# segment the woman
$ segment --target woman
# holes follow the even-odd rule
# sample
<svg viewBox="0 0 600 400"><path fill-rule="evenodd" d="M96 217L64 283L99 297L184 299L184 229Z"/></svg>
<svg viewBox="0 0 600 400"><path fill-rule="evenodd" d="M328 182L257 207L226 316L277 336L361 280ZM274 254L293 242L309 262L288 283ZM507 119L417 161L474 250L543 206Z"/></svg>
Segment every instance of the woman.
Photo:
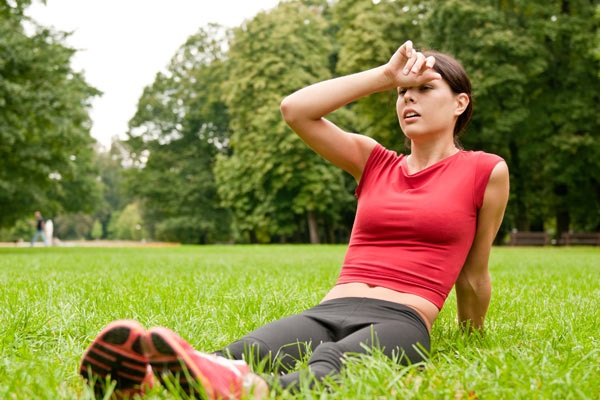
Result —
<svg viewBox="0 0 600 400"><path fill-rule="evenodd" d="M312 352L308 365L309 375L318 381L340 372L346 353L364 353L368 347L376 346L391 358L406 364L422 362L429 350L431 328L453 284L456 288L459 323L467 329L482 329L491 294L488 260L493 240L501 223L508 198L509 182L507 164L499 157L492 154L462 151L456 139L468 123L472 112L470 80L458 62L445 54L417 52L407 40L385 65L355 74L318 83L300 90L283 100L281 110L286 121L302 140L322 157L351 174L357 181L358 208L351 238L338 281L319 305L300 314L277 321L260 328L212 355L200 354L168 328L154 328L147 331L135 321L118 321L105 328L84 355L80 371L84 376L117 377L117 389L138 390L151 369L163 381L168 374L180 375L182 387L191 393L198 381L209 398L238 398L251 392L255 398L264 398L273 384L293 391L307 371L298 371L277 375L276 382L269 382L252 372L242 360L246 357L265 361L276 370L289 370L308 348ZM324 118L329 113L364 96L394 88L399 91L396 109L402 130L410 142L410 155L400 157L368 137L346 132ZM116 357L108 361L99 355L104 350Z"/></svg>

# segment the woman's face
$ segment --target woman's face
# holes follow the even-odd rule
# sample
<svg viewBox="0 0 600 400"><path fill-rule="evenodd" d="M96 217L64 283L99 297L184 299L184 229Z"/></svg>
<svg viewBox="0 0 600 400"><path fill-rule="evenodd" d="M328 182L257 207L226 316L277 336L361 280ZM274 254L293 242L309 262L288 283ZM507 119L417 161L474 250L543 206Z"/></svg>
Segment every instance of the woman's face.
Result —
<svg viewBox="0 0 600 400"><path fill-rule="evenodd" d="M452 138L455 124L458 117L465 109L468 104L468 96L464 94L454 94L445 80L434 80L422 85L414 87L398 87L398 98L396 107L401 129L412 141L448 135Z"/></svg>

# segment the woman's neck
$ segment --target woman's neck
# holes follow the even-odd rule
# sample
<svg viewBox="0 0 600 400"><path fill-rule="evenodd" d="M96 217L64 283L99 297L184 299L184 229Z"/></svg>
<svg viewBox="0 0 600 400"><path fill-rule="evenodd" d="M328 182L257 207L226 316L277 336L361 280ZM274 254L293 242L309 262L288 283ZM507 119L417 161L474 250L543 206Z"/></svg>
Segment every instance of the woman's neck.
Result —
<svg viewBox="0 0 600 400"><path fill-rule="evenodd" d="M459 152L459 150L456 146L453 141L451 142L439 142L427 144L417 144L413 141L411 147L411 152L407 157L407 165L410 173L412 174L421 171L438 162Z"/></svg>

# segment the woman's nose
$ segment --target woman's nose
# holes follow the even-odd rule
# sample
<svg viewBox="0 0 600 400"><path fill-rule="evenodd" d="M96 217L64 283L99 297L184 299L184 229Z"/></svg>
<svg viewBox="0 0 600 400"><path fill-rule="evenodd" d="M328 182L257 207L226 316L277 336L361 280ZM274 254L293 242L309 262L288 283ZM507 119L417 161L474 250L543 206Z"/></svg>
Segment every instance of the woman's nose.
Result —
<svg viewBox="0 0 600 400"><path fill-rule="evenodd" d="M412 90L408 90L404 93L403 97L405 104L412 103L414 102L414 98Z"/></svg>

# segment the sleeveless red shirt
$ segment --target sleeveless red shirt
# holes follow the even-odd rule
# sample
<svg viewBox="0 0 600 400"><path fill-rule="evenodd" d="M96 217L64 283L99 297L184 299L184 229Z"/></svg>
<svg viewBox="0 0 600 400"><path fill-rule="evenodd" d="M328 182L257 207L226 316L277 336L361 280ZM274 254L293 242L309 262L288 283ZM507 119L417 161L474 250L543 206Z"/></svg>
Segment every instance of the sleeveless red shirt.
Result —
<svg viewBox="0 0 600 400"><path fill-rule="evenodd" d="M406 166L406 158L377 144L368 159L356 192L358 200L357 211L348 249L337 284L360 282L420 296L430 301L441 309L460 272L473 242L476 230L478 211L482 204L485 190L492 170L503 159L498 156L483 152L461 151L413 175L409 175Z"/></svg>

